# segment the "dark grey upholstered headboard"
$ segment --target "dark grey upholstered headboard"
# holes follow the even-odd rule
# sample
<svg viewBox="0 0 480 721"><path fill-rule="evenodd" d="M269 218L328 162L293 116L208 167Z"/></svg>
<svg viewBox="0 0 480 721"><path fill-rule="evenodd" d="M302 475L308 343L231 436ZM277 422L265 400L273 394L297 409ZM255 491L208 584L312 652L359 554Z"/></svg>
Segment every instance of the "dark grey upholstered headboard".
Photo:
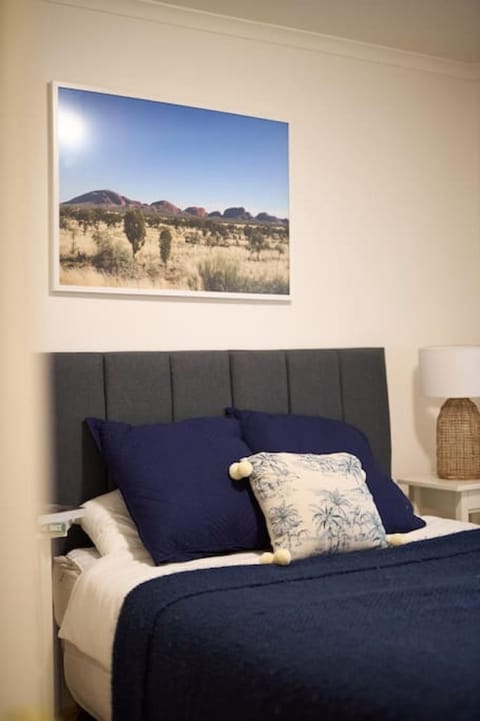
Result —
<svg viewBox="0 0 480 721"><path fill-rule="evenodd" d="M53 502L65 505L78 505L86 500L109 490L106 473L98 452L83 421L88 415L137 424L178 421L190 417L223 415L225 407L234 405L243 409L325 416L344 420L362 429L368 437L374 454L381 465L390 473L391 453L389 412L384 353L382 348L351 348L345 349L269 350L85 353L49 353L53 397L52 406L54 475Z"/></svg>

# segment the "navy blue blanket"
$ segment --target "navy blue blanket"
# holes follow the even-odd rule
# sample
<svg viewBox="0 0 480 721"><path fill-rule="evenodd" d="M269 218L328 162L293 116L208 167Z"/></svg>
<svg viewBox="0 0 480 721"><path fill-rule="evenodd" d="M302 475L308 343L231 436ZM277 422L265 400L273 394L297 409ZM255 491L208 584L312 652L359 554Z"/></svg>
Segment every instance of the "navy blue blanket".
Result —
<svg viewBox="0 0 480 721"><path fill-rule="evenodd" d="M313 558L284 567L268 566L236 567L186 573L150 581L134 589L125 600L118 624L113 655L113 721L387 721L478 721L480 717L480 529L400 547Z"/></svg>

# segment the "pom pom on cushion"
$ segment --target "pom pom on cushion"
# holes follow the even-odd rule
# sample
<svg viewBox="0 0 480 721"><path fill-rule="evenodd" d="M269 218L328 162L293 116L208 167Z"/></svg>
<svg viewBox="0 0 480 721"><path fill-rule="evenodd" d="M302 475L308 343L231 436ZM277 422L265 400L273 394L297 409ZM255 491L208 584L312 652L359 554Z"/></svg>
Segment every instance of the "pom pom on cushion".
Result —
<svg viewBox="0 0 480 721"><path fill-rule="evenodd" d="M229 468L229 473L230 477L234 480L241 480L250 476L253 470L252 465L245 457L238 462L232 463Z"/></svg>
<svg viewBox="0 0 480 721"><path fill-rule="evenodd" d="M274 554L271 552L266 552L262 554L260 558L260 562L263 564L272 564L274 561Z"/></svg>
<svg viewBox="0 0 480 721"><path fill-rule="evenodd" d="M274 553L268 552L263 553L259 561L263 564L289 565L291 561L291 554L289 550L285 548L278 548Z"/></svg>
<svg viewBox="0 0 480 721"><path fill-rule="evenodd" d="M390 534L386 536L387 541L390 546L399 546L404 544L405 543L404 534L396 533L394 534Z"/></svg>
<svg viewBox="0 0 480 721"><path fill-rule="evenodd" d="M289 565L292 559L290 551L286 548L278 548L273 555L273 563L280 565Z"/></svg>

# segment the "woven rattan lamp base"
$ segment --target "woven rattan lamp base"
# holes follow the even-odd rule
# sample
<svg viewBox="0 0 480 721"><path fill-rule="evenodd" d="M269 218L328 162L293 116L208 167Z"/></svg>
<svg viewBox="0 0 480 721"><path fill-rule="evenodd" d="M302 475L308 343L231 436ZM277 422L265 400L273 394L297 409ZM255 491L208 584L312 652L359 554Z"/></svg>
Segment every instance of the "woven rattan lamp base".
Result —
<svg viewBox="0 0 480 721"><path fill-rule="evenodd" d="M467 398L456 398L447 400L442 406L437 423L437 474L441 479L458 480L480 479L480 414L475 404Z"/></svg>

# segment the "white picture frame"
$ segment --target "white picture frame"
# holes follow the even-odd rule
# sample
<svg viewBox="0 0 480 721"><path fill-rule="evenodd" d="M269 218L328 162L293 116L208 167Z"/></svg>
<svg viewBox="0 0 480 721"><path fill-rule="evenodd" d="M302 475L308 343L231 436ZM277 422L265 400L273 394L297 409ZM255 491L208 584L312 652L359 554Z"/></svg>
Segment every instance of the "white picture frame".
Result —
<svg viewBox="0 0 480 721"><path fill-rule="evenodd" d="M137 295L279 301L291 300L288 155L289 129L286 122L133 97L64 83L51 82L53 163L51 288L54 293Z"/></svg>

